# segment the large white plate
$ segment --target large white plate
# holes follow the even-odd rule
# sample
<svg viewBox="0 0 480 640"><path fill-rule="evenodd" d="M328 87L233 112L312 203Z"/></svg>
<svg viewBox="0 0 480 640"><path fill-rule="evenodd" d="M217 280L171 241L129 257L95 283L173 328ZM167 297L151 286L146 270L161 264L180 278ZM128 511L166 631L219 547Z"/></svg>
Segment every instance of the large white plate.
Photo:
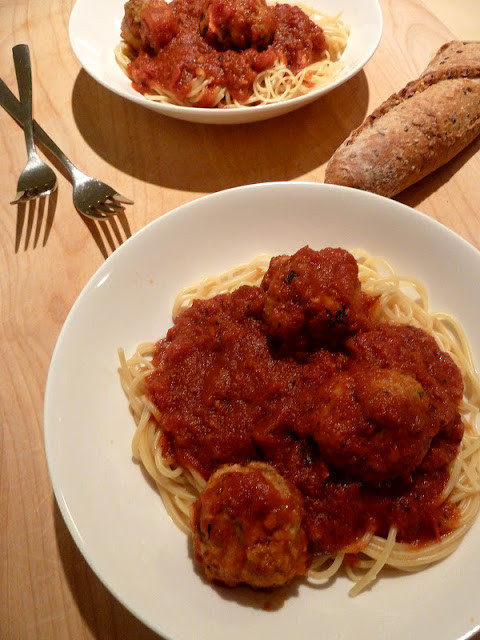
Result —
<svg viewBox="0 0 480 640"><path fill-rule="evenodd" d="M382 34L383 22L378 0L307 0L310 6L334 15L341 12L345 23L351 26L351 35L343 57L347 68L336 81L304 96L280 103L255 107L244 107L237 109L203 109L156 103L146 99L132 88L129 80L119 68L114 56L114 49L120 40L120 28L125 0L77 0L71 14L69 25L69 33L71 45L76 56L86 71L101 84L117 94L155 111L179 119L197 122L217 124L234 124L262 120L283 114L305 105L348 80L362 68L374 53L378 45Z"/></svg>
<svg viewBox="0 0 480 640"><path fill-rule="evenodd" d="M164 637L179 640L238 640L248 638L267 640L315 639L400 640L416 637L426 640L452 640L464 637L480 625L480 522L474 527L453 556L419 574L385 577L370 590L353 599L346 595L350 584L344 577L321 589L301 583L286 599L254 594L247 590L216 589L206 584L194 569L185 537L170 521L157 494L131 458L130 445L134 427L117 375L117 346L131 352L139 341L159 339L169 326L173 297L181 287L250 259L259 252L290 253L306 244L318 249L326 246L361 247L389 259L397 271L418 277L428 285L432 309L453 312L465 326L477 358L480 353L478 277L480 272L480 253L456 235L428 217L394 201L343 187L309 183L275 183L241 187L201 198L159 218L132 237L111 255L89 282L70 312L55 347L48 378L45 403L45 440L49 468L57 501L67 524L82 553L98 576L126 607Z"/></svg>

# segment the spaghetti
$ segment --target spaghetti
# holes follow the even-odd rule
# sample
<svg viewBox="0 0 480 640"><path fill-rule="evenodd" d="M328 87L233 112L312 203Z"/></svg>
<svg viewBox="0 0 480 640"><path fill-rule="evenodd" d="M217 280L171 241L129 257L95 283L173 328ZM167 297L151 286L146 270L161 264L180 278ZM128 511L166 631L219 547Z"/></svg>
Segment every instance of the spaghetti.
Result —
<svg viewBox="0 0 480 640"><path fill-rule="evenodd" d="M333 16L304 7L291 6L288 11L295 9L302 15L302 19L295 13L284 17L289 42L281 36L282 30L261 24L261 28L272 31L272 42L265 47L263 40L244 49L233 42L230 47L220 47L200 35L198 26L204 11L202 2L182 4L182 0L175 0L169 5L174 13L166 27L163 23L157 28L167 32L172 39L160 47L153 46L139 43L142 24L138 5L147 6L150 0L129 0L136 3L134 18L129 16L128 2L122 28L122 41L115 47L115 57L121 69L132 81L133 86L148 99L156 102L186 106L231 108L272 104L303 95L334 81L346 67L341 58L347 44L349 32L340 15ZM230 29L237 40L240 29L223 24L216 27L224 39L225 30ZM179 21L182 25L178 34L174 16L188 12L190 22L183 17ZM305 21L321 31L309 37ZM189 46L182 46L183 31L188 21L189 27L185 40ZM213 2L234 3L241 0L209 0ZM268 7L277 13L287 5ZM262 0L251 0L256 11ZM250 29L243 18L240 22L243 30ZM255 22L251 29L254 33L260 29ZM292 40L295 38L299 39L292 51ZM293 20L298 20L298 26L293 30ZM251 6L242 10L249 14Z"/></svg>
<svg viewBox="0 0 480 640"><path fill-rule="evenodd" d="M458 516L452 531L430 543L414 544L397 541L397 527L391 526L387 535L382 536L369 532L337 553L314 556L307 575L312 581L327 581L343 569L355 583L350 592L354 596L374 581L383 569L391 568L405 572L417 571L450 555L457 547L474 522L480 508L480 437L477 426L480 397L480 382L466 336L454 318L444 313L431 313L428 308L428 297L425 287L415 279L398 275L387 262L364 251L353 252L357 262L362 290L370 296L378 296L380 320L401 325L418 327L434 337L440 348L451 356L461 373L464 384L464 394L459 410L464 427L464 434L456 457L450 466L448 483L444 487L441 499L457 506ZM154 343L142 343L128 360L120 349L120 376L137 426L132 445L134 457L142 463L156 483L167 510L176 524L186 533L190 533L190 509L205 486L205 480L193 470L174 465L163 457L161 445L162 418L157 408L145 395L145 380L153 371L152 358L155 348ZM231 292L243 284L258 286L269 264L269 257L263 254L250 262L223 274L209 278L180 292L173 306L175 316L190 305L194 299L206 299L222 292Z"/></svg>

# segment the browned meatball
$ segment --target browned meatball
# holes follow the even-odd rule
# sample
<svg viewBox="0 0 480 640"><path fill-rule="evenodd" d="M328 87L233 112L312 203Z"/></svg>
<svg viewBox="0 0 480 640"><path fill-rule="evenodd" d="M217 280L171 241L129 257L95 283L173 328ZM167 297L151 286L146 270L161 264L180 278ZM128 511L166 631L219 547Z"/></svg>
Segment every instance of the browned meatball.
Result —
<svg viewBox="0 0 480 640"><path fill-rule="evenodd" d="M433 437L438 433L441 424L433 402L421 385L411 376L394 369L356 367L333 378L320 392L320 406L315 413L315 424L312 434L323 455L331 464L365 481L376 483L402 476L406 477L419 466L427 452Z"/></svg>
<svg viewBox="0 0 480 640"><path fill-rule="evenodd" d="M307 566L307 538L302 526L304 512L303 499L298 490L285 479L269 464L258 462L252 462L244 465L231 465L223 466L211 476L204 490L192 508L191 517L194 545L195 559L202 566L208 580L232 586L246 584L259 589L283 585L294 577L305 573Z"/></svg>
<svg viewBox="0 0 480 640"><path fill-rule="evenodd" d="M433 337L420 328L406 325L381 325L374 330L358 333L346 343L354 360L377 366L397 369L412 376L419 381L425 390L434 401L436 409L443 424L446 425L457 419L458 406L463 394L463 381L461 373L449 354L441 350Z"/></svg>
<svg viewBox="0 0 480 640"><path fill-rule="evenodd" d="M436 470L444 468L454 460L457 455L464 433L464 425L459 414L450 423L442 427L438 433L433 439L431 445L427 454L420 465L420 469L431 473Z"/></svg>
<svg viewBox="0 0 480 640"><path fill-rule="evenodd" d="M261 48L266 46L272 41L276 26L276 20L273 8L267 5L265 0L207 0L200 22L200 31L209 44L220 50L231 49L245 49L249 47Z"/></svg>
<svg viewBox="0 0 480 640"><path fill-rule="evenodd" d="M128 0L124 7L124 16L121 27L122 38L136 51L143 49L153 52L157 52L172 40L178 30L177 20L171 7L163 0Z"/></svg>
<svg viewBox="0 0 480 640"><path fill-rule="evenodd" d="M307 66L323 58L328 47L323 30L310 19L299 6L292 5L288 3L281 2L276 4L275 11L278 22L278 28L275 35L274 47L280 46L278 51L283 62L295 73Z"/></svg>
<svg viewBox="0 0 480 640"><path fill-rule="evenodd" d="M313 340L316 345L332 345L363 325L366 319L356 260L350 253L342 249L328 248L316 252L307 246L298 251L292 256L279 256L272 259L270 266L263 279L262 286L266 293L264 312L267 333L273 338L287 343L302 340Z"/></svg>
<svg viewBox="0 0 480 640"><path fill-rule="evenodd" d="M145 8L141 12L141 36L143 45L145 49L149 49L156 53L170 42L178 32L179 24L171 6L164 0L151 0Z"/></svg>
<svg viewBox="0 0 480 640"><path fill-rule="evenodd" d="M150 0L128 0L124 6L124 15L121 26L121 36L125 42L131 46L136 51L140 50L142 46L141 29L141 20L140 16L141 12L150 2Z"/></svg>

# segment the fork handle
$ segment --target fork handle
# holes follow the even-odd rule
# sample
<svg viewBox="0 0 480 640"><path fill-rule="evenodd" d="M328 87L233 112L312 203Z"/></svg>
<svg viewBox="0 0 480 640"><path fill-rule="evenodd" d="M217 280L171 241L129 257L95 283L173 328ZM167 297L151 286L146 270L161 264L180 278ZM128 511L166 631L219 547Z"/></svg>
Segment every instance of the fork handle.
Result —
<svg viewBox="0 0 480 640"><path fill-rule="evenodd" d="M29 118L24 106L16 97L0 77L0 105L23 127L25 127L25 123ZM36 121L33 121L33 131L36 139L46 148L57 157L67 170L72 177L79 171L75 166L57 145Z"/></svg>
<svg viewBox="0 0 480 640"><path fill-rule="evenodd" d="M33 126L32 86L32 74L29 47L25 43L14 46L12 50L19 92L20 101L24 108L25 117L24 120L24 131L27 149L29 157L35 149Z"/></svg>

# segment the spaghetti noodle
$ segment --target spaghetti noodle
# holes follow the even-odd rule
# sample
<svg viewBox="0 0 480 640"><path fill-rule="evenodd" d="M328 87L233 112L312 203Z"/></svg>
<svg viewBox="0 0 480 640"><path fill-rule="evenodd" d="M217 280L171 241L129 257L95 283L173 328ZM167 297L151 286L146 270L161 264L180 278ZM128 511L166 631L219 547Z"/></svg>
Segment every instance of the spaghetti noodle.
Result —
<svg viewBox="0 0 480 640"><path fill-rule="evenodd" d="M398 275L387 262L364 251L352 251L357 261L362 290L370 296L378 296L380 320L391 323L418 327L434 337L440 348L451 356L461 373L464 384L464 394L459 410L464 427L464 434L456 457L450 467L448 479L440 499L456 505L459 514L452 531L430 543L414 544L397 541L397 526L392 526L384 537L371 532L336 553L314 556L307 575L312 581L327 581L343 569L355 583L350 593L355 596L374 581L383 569L391 568L405 572L417 571L450 555L457 547L477 516L480 506L480 438L477 425L480 400L480 382L466 336L454 317L443 313L431 313L428 308L428 297L425 287L415 279ZM156 483L166 507L174 522L186 533L190 533L190 509L205 486L205 480L195 471L172 464L163 457L161 445L162 418L157 408L145 395L145 379L153 371L152 358L155 348L154 343L142 343L128 360L120 349L120 376L137 426L132 445L134 457L142 463ZM180 292L173 306L174 317L189 306L194 299L206 299L222 292L231 292L243 284L258 286L269 264L269 257L263 254L250 262L223 274L209 278Z"/></svg>
<svg viewBox="0 0 480 640"><path fill-rule="evenodd" d="M148 99L156 102L186 106L230 108L271 104L304 95L335 80L346 67L341 58L347 44L349 32L340 15L331 16L301 5L301 11L321 32L325 44L322 51L315 52L315 46L309 40L304 43L299 40L297 51L293 53L291 41L286 45L275 41L266 48L262 44L243 50L235 46L218 51L197 33L188 36L188 47L181 48L181 34L166 45L159 48L153 57L150 46L139 45L137 30L141 18L135 13L136 20L122 23L122 41L115 47L115 57L121 69L132 81L134 87ZM200 17L201 5L187 4L187 9L182 8L179 0L174 0L174 11L198 12ZM289 39L304 37L305 27L299 23L298 32L295 37L289 17L288 21ZM193 31L198 32L199 17L192 19ZM227 27L221 24L222 35ZM261 0L253 0L255 6ZM148 0L139 1L148 4Z"/></svg>

